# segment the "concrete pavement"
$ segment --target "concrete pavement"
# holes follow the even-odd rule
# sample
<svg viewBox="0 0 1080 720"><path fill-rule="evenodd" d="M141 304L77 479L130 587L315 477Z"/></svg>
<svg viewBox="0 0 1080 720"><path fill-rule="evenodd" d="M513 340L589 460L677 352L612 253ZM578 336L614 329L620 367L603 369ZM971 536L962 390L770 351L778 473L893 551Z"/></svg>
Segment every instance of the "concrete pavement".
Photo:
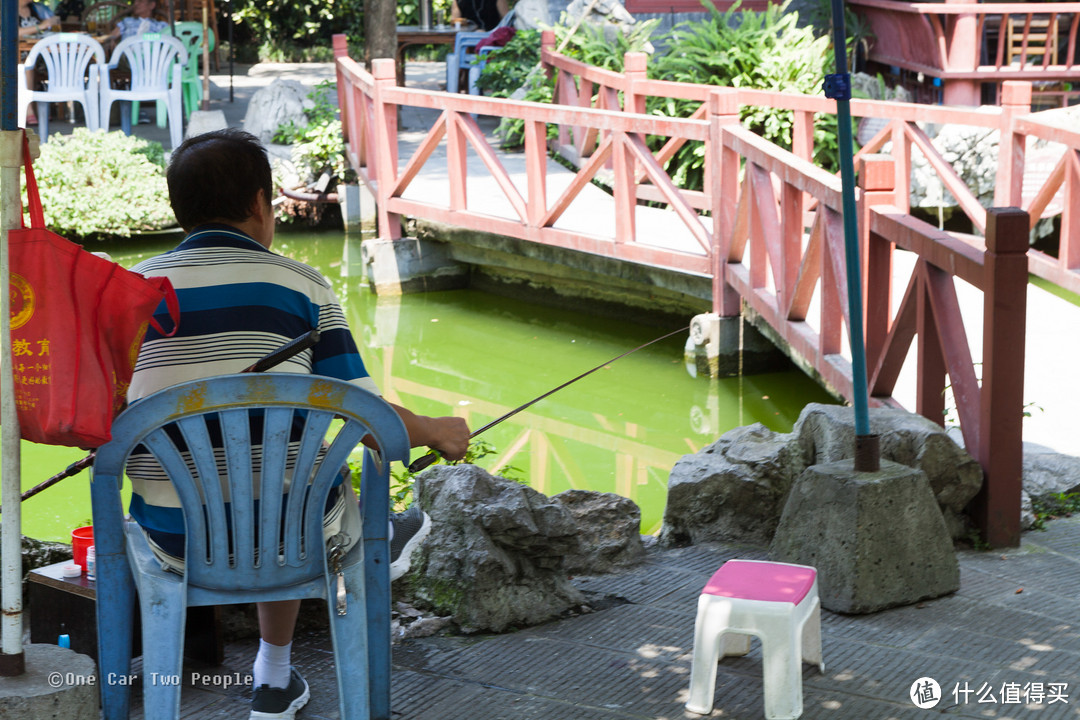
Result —
<svg viewBox="0 0 1080 720"><path fill-rule="evenodd" d="M951 596L863 616L821 615L825 674L806 664L803 674L805 720L914 720L941 715L973 719L1055 720L1080 717L1080 518L1051 520L1046 531L1027 532L1019 549L1006 552L960 552L961 589ZM695 718L682 707L687 695L697 597L707 578L728 558L765 559L761 548L715 545L651 552L644 564L625 573L575 579L597 609L593 612L502 635L447 636L404 640L394 645L392 691L394 718L413 720L627 720ZM219 668L187 667L183 718L246 718L249 687L219 688L224 679L248 674L258 641L246 640L228 645L225 664ZM748 657L726 659L720 664L712 717L748 720L763 718L761 647L756 640ZM298 635L294 645L294 662L312 686L312 699L297 720L338 718L330 641L324 631ZM941 688L940 703L932 709L917 709L908 696L913 683L923 677L933 678ZM189 684L191 672L206 673L198 687ZM142 718L139 698L133 718Z"/></svg>

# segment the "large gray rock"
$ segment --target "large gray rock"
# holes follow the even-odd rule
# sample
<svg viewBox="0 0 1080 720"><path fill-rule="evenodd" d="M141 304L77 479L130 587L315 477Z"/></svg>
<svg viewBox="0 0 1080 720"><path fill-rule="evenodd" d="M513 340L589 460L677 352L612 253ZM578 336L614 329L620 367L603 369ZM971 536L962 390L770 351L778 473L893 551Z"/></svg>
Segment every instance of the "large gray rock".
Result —
<svg viewBox="0 0 1080 720"><path fill-rule="evenodd" d="M608 573L640 563L644 559L645 551L640 532L641 513L639 507L632 500L613 493L604 493L577 489L566 491L553 496L552 501L560 503L569 511L577 523L580 541L580 551L566 555L563 564L564 570L572 574L593 574Z"/></svg>
<svg viewBox="0 0 1080 720"><path fill-rule="evenodd" d="M1037 498L1060 493L1071 493L1080 491L1080 458L1059 453L1047 447L1033 443L1024 443L1023 460L1023 491L1030 497Z"/></svg>
<svg viewBox="0 0 1080 720"><path fill-rule="evenodd" d="M954 592L959 588L959 569L952 542L924 472L885 460L877 473L854 472L852 460L813 465L794 483L770 549L771 560L814 566L818 571L819 596L823 607L838 613L868 613Z"/></svg>
<svg viewBox="0 0 1080 720"><path fill-rule="evenodd" d="M243 129L258 138L264 145L270 143L279 126L290 121L300 126L307 125L305 111L314 107L314 103L308 98L309 91L300 81L277 78L270 85L257 91L250 100L243 123Z"/></svg>
<svg viewBox="0 0 1080 720"><path fill-rule="evenodd" d="M565 556L580 552L577 523L567 507L520 483L496 477L473 465L436 466L417 478L414 491L423 509L432 516L432 533L414 557L409 579L414 598L441 615L450 615L465 629L497 632L550 620L585 603L584 596L571 584L562 563Z"/></svg>
<svg viewBox="0 0 1080 720"><path fill-rule="evenodd" d="M1025 441L1023 451L1023 459L1021 505L1021 528L1026 530L1034 527L1039 519L1035 512L1035 502L1043 501L1043 506L1057 504L1053 501L1055 495L1080 492L1080 458L1059 453L1048 447Z"/></svg>
<svg viewBox="0 0 1080 720"><path fill-rule="evenodd" d="M671 472L660 540L665 547L713 541L742 541L765 545L770 541L779 520L790 485L808 465L803 449L792 435L777 433L758 423L750 426L735 428L696 454L682 456Z"/></svg>
<svg viewBox="0 0 1080 720"><path fill-rule="evenodd" d="M966 523L961 513L978 492L983 482L983 469L968 453L951 439L944 428L919 415L898 409L874 408L869 415L871 432L880 436L881 458L925 471L953 538L966 533ZM851 407L835 405L809 404L802 411L793 431L804 449L808 465L831 462L854 457L854 413Z"/></svg>
<svg viewBox="0 0 1080 720"><path fill-rule="evenodd" d="M670 474L669 491L660 538L663 545L673 546L712 541L728 541L769 544L776 529L792 483L808 466L851 458L854 454L854 421L852 408L836 405L810 404L805 407L791 434L776 433L759 424L733 429L696 454L685 456L678 461ZM920 416L896 409L871 409L870 416L871 431L880 435L882 458L925 471L952 538L964 537L969 528L962 511L982 486L982 470L978 463L953 441L941 427Z"/></svg>

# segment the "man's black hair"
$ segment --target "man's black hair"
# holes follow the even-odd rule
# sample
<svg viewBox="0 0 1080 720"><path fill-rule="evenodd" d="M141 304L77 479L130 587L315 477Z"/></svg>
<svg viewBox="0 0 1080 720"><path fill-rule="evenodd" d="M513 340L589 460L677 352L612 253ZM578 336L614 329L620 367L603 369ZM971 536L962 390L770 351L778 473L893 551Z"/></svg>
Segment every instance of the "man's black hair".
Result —
<svg viewBox="0 0 1080 720"><path fill-rule="evenodd" d="M252 216L259 189L265 191L265 203L273 198L271 170L265 149L254 135L237 129L224 129L195 136L185 141L173 152L166 174L171 206L178 222L185 232L210 221L243 221Z"/></svg>

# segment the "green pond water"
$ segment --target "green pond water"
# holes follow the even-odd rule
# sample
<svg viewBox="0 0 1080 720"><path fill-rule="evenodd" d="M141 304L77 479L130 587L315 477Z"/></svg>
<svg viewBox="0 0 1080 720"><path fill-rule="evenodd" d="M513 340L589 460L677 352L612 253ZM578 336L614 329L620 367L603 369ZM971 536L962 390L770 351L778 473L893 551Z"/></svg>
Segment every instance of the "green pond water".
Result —
<svg viewBox="0 0 1080 720"><path fill-rule="evenodd" d="M683 362L684 335L680 334L622 359L542 401L481 435L496 451L479 463L491 471L512 466L535 488L549 495L573 488L612 492L632 498L642 509L642 532L659 531L669 472L680 456L699 450L733 427L759 422L777 431L788 431L807 402L834 402L828 394L798 370L711 381L690 376ZM280 231L273 249L317 268L333 281L369 371L387 398L426 415L462 415L474 429L604 361L663 334L664 329L612 320L469 290L412 295L401 298L377 298L361 285L361 277L342 277L343 236ZM90 521L89 472L65 480L23 503L23 533L33 537L69 541L70 530ZM28 489L85 455L78 450L22 443L23 489ZM168 249L174 242L138 241L105 248L125 267Z"/></svg>

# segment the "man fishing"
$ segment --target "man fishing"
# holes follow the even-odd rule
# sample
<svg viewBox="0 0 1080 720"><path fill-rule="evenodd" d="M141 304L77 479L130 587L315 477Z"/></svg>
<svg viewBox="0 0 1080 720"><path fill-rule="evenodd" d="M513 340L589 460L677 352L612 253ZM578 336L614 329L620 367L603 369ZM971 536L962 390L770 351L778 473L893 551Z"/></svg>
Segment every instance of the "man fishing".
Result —
<svg viewBox="0 0 1080 720"><path fill-rule="evenodd" d="M379 393L364 366L342 309L328 281L313 268L270 251L274 236L271 169L265 151L254 136L231 128L189 138L173 154L166 174L171 204L177 219L188 235L176 249L138 264L133 271L168 278L176 290L181 312L180 329L174 337L164 337L150 329L140 351L128 396L129 403L180 382L240 371L286 340L318 328L319 343L275 369L280 372L312 373L341 379ZM292 718L310 697L307 683L290 664L292 638L300 604L298 600L257 603L261 640L253 671L252 718ZM184 523L178 497L159 466L133 456L128 468L133 490L130 512L146 533L152 548L165 567L183 571ZM460 459L468 449L469 429L461 417L425 417L393 404L407 429L412 447L429 446L450 460ZM416 506L390 518L391 579L407 572L410 554L430 530L430 518ZM338 517L345 502L357 502L345 472L326 517Z"/></svg>

